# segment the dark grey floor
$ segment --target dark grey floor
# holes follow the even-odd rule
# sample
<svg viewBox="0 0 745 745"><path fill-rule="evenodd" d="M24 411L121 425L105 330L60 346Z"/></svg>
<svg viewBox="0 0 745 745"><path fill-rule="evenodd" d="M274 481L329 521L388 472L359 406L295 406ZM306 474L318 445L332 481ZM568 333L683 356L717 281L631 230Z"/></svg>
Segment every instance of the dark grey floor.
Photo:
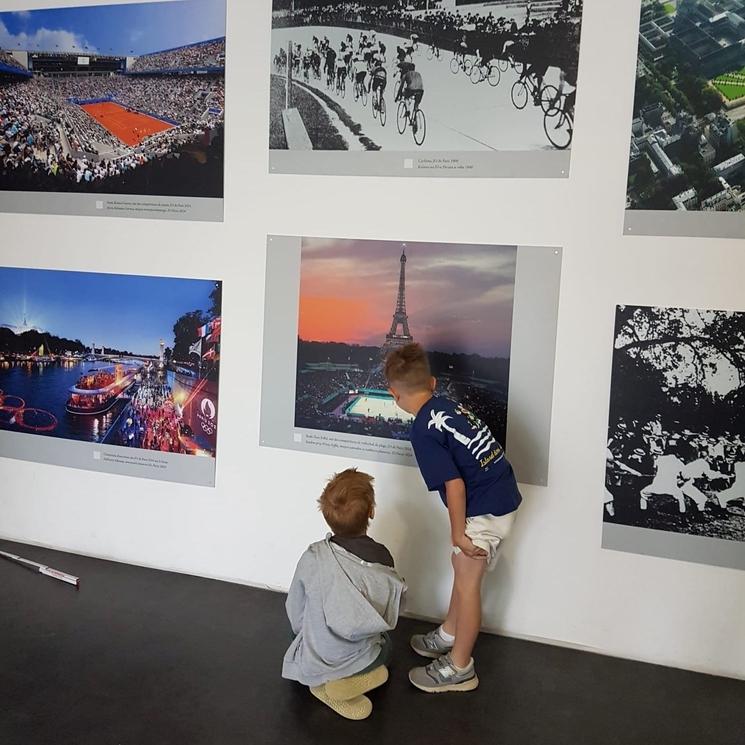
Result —
<svg viewBox="0 0 745 745"><path fill-rule="evenodd" d="M407 647L407 637L422 624L403 619L394 637L396 651L389 684L371 695L375 708L371 719L358 723L344 721L316 701L303 687L280 679L279 669L288 638L282 595L235 585L108 562L0 541L0 547L82 577L80 591L0 560L0 745L349 745L475 744L496 745L743 745L745 741L745 683L492 636L480 638L477 658L481 686L475 693L432 696L418 692L407 683L406 671L419 660Z"/></svg>

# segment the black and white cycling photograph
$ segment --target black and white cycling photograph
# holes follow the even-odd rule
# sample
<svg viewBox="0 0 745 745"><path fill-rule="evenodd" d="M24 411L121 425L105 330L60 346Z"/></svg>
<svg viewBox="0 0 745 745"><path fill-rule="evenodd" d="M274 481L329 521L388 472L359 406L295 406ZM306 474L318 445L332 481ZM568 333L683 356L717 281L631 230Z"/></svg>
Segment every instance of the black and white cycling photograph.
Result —
<svg viewBox="0 0 745 745"><path fill-rule="evenodd" d="M462 0L357 0L273 0L269 145L272 156L285 150L296 157L272 157L272 170L331 173L339 161L309 157L306 151L347 152L347 162L374 164L368 173L398 175L400 169L440 171L439 175L567 176L573 133L582 9L582 0L495 0L469 3ZM393 159L368 157L380 152L397 154ZM490 161L500 161L509 172L501 173ZM400 159L403 152L417 157L413 163ZM454 159L437 160L432 154L446 153ZM369 154L364 160L351 154L355 152Z"/></svg>
<svg viewBox="0 0 745 745"><path fill-rule="evenodd" d="M745 313L720 310L621 306L617 308L606 463L606 483L604 495L604 522L736 542L745 542Z"/></svg>

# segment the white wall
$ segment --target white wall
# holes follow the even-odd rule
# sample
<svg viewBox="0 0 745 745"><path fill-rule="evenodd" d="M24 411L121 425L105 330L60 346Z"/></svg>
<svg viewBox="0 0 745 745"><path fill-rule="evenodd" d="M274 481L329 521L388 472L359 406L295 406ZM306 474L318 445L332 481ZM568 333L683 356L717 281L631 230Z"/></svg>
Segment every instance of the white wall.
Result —
<svg viewBox="0 0 745 745"><path fill-rule="evenodd" d="M258 434L265 236L274 233L424 240L552 244L565 246L556 374L550 488L524 488L525 503L512 541L485 595L485 624L492 628L627 657L745 678L745 573L601 550L602 495L614 306L616 302L744 309L745 241L622 238L622 227L639 2L586 0L572 178L567 182L294 178L267 176L268 79L270 0L229 0L228 149L225 225L0 215L0 260L3 265L224 278L224 348L217 489L211 490L116 477L0 459L0 536L125 561L279 588L287 587L300 552L325 532L314 503L325 477L352 461L257 448ZM446 609L449 582L447 516L435 496L427 495L416 470L360 463L376 476L379 510L372 534L390 546L411 587L409 611L437 617ZM372 218L369 207L374 198L382 218ZM52 5L34 0L23 7ZM19 7L3 0L0 9Z"/></svg>

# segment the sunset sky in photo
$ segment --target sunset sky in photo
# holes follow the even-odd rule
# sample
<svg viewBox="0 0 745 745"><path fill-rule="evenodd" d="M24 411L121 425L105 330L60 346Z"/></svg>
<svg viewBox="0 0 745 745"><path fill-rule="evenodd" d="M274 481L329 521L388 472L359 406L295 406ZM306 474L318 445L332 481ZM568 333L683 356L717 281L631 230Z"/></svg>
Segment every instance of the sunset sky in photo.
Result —
<svg viewBox="0 0 745 745"><path fill-rule="evenodd" d="M486 357L508 357L510 350L516 259L517 251L515 246L480 245L304 238L302 246L299 333L301 339L311 341L333 341L381 347L390 328L397 298L401 252L406 248L406 301L411 335L431 351L476 353Z"/></svg>

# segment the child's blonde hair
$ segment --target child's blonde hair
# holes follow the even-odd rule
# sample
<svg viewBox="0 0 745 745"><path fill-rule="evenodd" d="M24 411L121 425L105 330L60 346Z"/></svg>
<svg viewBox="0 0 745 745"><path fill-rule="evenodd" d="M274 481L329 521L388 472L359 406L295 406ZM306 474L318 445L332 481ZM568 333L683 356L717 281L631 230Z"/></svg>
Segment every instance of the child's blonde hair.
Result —
<svg viewBox="0 0 745 745"><path fill-rule="evenodd" d="M389 386L403 388L406 392L411 393L430 389L432 375L427 354L421 345L417 343L411 343L393 350L386 356L384 373Z"/></svg>

